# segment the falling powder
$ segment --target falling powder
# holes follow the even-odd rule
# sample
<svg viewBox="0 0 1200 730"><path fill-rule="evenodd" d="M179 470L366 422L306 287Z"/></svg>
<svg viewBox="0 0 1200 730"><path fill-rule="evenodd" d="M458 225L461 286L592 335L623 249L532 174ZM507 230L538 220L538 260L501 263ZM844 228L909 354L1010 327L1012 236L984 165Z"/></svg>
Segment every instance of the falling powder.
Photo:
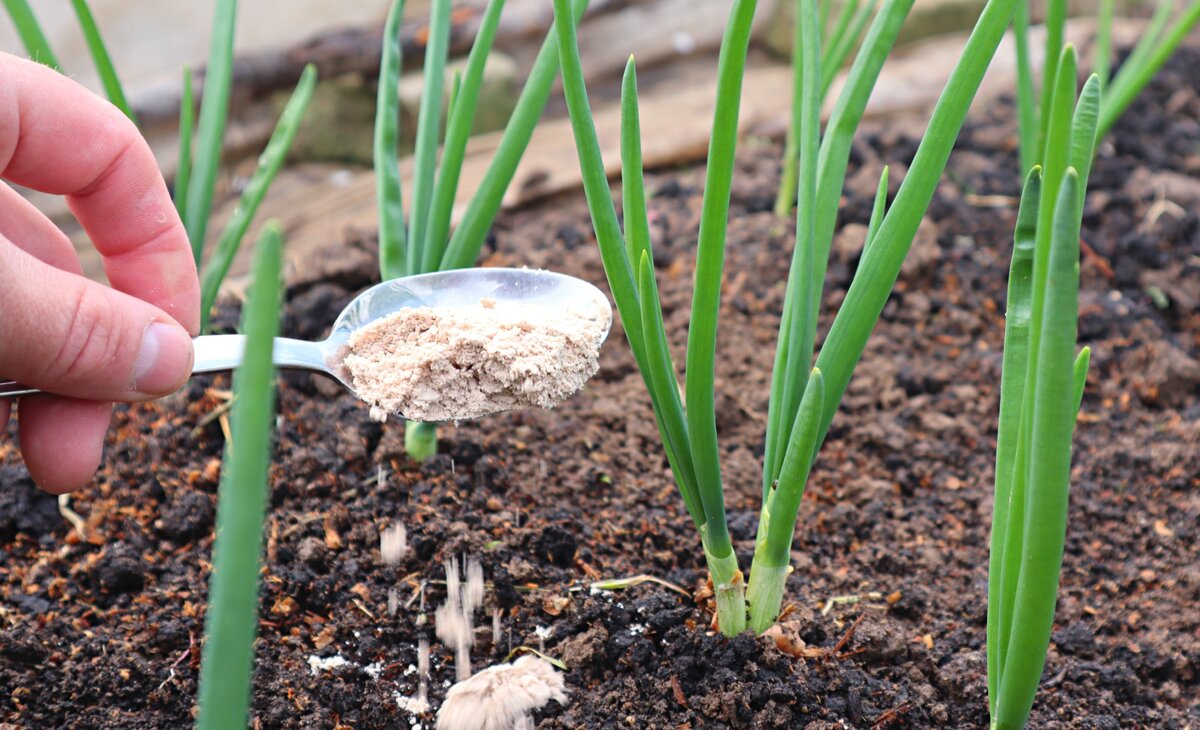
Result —
<svg viewBox="0 0 1200 730"><path fill-rule="evenodd" d="M350 338L350 352L345 359L358 395L372 406L371 415L381 421L390 413L419 421L448 421L479 417L502 411L527 407L549 408L579 390L596 371L599 346L612 318L606 302L598 301L586 310L517 304L502 304L486 298L478 306L406 308L356 331Z"/></svg>

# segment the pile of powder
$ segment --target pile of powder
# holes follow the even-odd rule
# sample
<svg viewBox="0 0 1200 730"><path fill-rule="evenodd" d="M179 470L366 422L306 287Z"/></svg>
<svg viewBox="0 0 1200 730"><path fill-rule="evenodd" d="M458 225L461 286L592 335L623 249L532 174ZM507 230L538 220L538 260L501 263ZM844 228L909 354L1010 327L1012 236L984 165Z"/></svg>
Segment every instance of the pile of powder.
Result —
<svg viewBox="0 0 1200 730"><path fill-rule="evenodd" d="M610 323L611 312L601 300L585 311L520 304L499 304L486 298L477 306L406 308L352 333L345 362L359 397L370 404L372 417L382 421L391 413L418 421L449 421L478 417L502 411L533 406L549 408L579 390L598 368L597 356L601 340Z"/></svg>

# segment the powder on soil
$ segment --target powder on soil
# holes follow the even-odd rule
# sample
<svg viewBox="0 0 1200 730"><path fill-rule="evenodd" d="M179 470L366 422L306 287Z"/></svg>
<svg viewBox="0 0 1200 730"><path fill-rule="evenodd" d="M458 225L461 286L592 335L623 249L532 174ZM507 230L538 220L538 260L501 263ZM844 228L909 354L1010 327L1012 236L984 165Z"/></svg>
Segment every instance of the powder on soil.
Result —
<svg viewBox="0 0 1200 730"><path fill-rule="evenodd" d="M371 405L372 417L382 421L389 413L420 421L447 421L480 417L502 411L528 407L549 408L579 390L598 368L598 349L612 317L609 308L599 301L585 311L523 304L501 304L485 298L478 306L443 308L406 308L356 331L350 338L350 351L345 360L358 395Z"/></svg>

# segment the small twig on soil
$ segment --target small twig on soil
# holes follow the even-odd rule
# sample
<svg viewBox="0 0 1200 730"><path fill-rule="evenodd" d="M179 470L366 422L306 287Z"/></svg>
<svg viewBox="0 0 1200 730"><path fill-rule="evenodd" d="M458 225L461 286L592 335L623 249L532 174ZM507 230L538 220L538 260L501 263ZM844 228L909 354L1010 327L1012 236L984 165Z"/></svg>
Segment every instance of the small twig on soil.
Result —
<svg viewBox="0 0 1200 730"><path fill-rule="evenodd" d="M689 709L687 704L686 697L676 676L671 674L670 683L674 698L679 705L685 709Z"/></svg>
<svg viewBox="0 0 1200 730"><path fill-rule="evenodd" d="M59 511L62 517L70 523L79 536L80 540L86 540L86 522L83 517L69 507L69 494L59 494L57 502Z"/></svg>
<svg viewBox="0 0 1200 730"><path fill-rule="evenodd" d="M837 596L834 596L827 599L821 611L822 615L827 615L835 605L849 605L858 603L865 600L876 601L882 600L884 597L882 593L873 591L868 593Z"/></svg>
<svg viewBox="0 0 1200 730"><path fill-rule="evenodd" d="M1080 243L1081 252L1084 259L1092 263L1106 279L1111 283L1115 282L1115 273L1107 259L1096 252L1085 240L1081 238Z"/></svg>
<svg viewBox="0 0 1200 730"><path fill-rule="evenodd" d="M978 194L970 193L963 197L966 203L975 207L1007 209L1017 207L1020 201L1019 197L1003 195L996 195Z"/></svg>
<svg viewBox="0 0 1200 730"><path fill-rule="evenodd" d="M842 654L843 650L853 636L856 630L865 617L865 614L860 614L851 625L829 653L829 656L837 658L844 658L850 655Z"/></svg>
<svg viewBox="0 0 1200 730"><path fill-rule="evenodd" d="M156 691L160 691L168 684L173 684L176 678L176 673L175 669L185 660L190 656L195 646L195 636L189 633L189 646L172 664L169 668L169 676L161 683Z"/></svg>
<svg viewBox="0 0 1200 730"><path fill-rule="evenodd" d="M603 580L591 583L589 587L594 591L612 591L628 589L646 583L654 583L676 592L687 598L693 597L688 591L677 585L651 575L641 574L621 579Z"/></svg>
<svg viewBox="0 0 1200 730"><path fill-rule="evenodd" d="M911 701L905 701L895 707L888 710L880 715L872 726L872 730L880 730L898 721L912 709L915 704Z"/></svg>
<svg viewBox="0 0 1200 730"><path fill-rule="evenodd" d="M235 399L230 395L222 404L218 406L212 411L204 416L190 432L190 437L195 438L210 424L215 420L223 417L229 412L233 405ZM216 391L211 389L207 392L215 397L220 398L225 391Z"/></svg>

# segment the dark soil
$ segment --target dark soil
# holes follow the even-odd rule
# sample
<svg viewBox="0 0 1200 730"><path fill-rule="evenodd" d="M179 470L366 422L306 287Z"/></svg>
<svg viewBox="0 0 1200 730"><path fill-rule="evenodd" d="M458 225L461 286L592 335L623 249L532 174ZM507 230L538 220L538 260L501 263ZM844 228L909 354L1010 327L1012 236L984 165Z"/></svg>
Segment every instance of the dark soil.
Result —
<svg viewBox="0 0 1200 730"><path fill-rule="evenodd" d="M570 704L545 708L539 727L985 727L984 631L987 550L1006 273L1018 185L1010 104L998 101L969 124L817 462L796 534L785 624L794 653L747 634L730 640L709 631L710 607L655 583L612 594L588 591L591 580L648 573L695 593L706 578L699 544L662 455L648 402L618 325L603 353L601 370L583 392L552 412L517 412L444 429L440 455L421 465L405 459L401 423L372 424L365 407L327 382L307 375L282 375L254 708L255 728L428 728L433 718L411 718L395 700L414 691L421 596L428 612L444 598L442 561L465 553L479 556L491 585L486 605L505 612L499 642L482 614L474 658L476 667L502 660L514 645L539 646L569 665ZM1080 338L1094 353L1076 440L1071 510L1058 620L1032 725L1041 728L1196 727L1200 722L1200 230L1200 48L1193 44L1155 82L1100 149L1084 224ZM183 395L119 411L105 464L94 485L71 498L88 527L81 537L24 475L11 433L0 447L0 722L4 728L168 728L189 725L193 712L223 433L218 413L228 381L196 379ZM791 227L771 216L780 146L753 140L742 147L733 197L718 357L718 421L731 525L744 568L752 550L769 373L790 247ZM549 267L602 283L604 279L582 198L576 195L501 217L486 263ZM656 261L671 341L682 361L702 170L687 169L650 176ZM825 297L825 327L854 271L877 175L885 160L899 180L922 130L892 119L866 129L855 149ZM295 336L319 336L348 297L374 280L369 240L332 253L322 280L292 282L284 330ZM397 520L408 525L412 550L400 566L382 565L378 532ZM432 697L436 706L453 676L452 653L434 642ZM308 658L336 655L351 663L314 672ZM388 616L388 593L398 587L399 613Z"/></svg>

